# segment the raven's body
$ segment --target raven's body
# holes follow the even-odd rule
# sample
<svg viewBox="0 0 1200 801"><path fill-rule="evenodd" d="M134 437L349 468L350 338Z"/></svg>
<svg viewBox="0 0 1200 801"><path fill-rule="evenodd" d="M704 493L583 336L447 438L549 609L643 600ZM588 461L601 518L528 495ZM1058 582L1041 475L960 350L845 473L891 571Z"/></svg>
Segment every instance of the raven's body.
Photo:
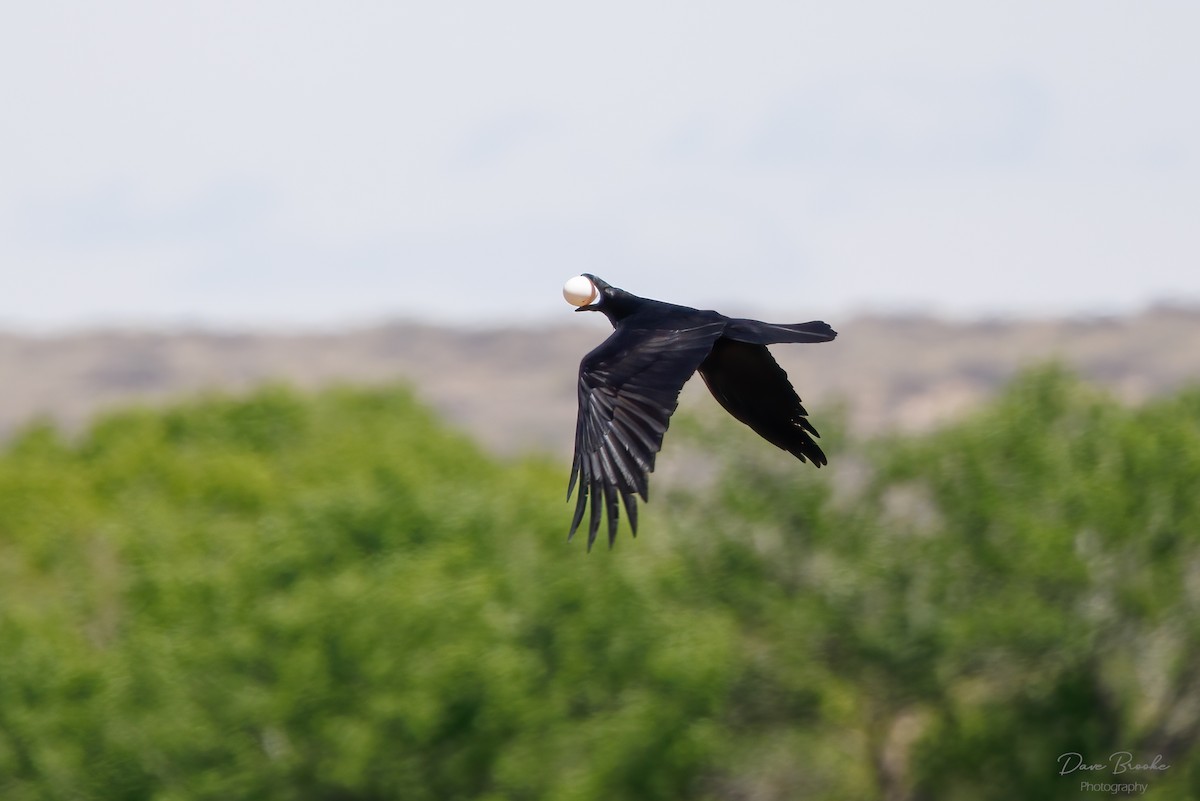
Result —
<svg viewBox="0 0 1200 801"><path fill-rule="evenodd" d="M643 298L616 288L587 273L599 294L595 302L576 310L604 312L616 331L581 361L578 388L579 409L569 497L578 480L580 487L569 537L580 526L590 496L589 547L593 543L601 523L601 500L607 512L609 544L615 539L620 503L624 504L632 529L636 533L636 494L647 498L648 478L683 385L697 370L716 399L729 413L771 443L819 467L827 458L813 438L818 435L786 375L768 352L766 344L827 342L837 335L825 322L775 325Z"/></svg>

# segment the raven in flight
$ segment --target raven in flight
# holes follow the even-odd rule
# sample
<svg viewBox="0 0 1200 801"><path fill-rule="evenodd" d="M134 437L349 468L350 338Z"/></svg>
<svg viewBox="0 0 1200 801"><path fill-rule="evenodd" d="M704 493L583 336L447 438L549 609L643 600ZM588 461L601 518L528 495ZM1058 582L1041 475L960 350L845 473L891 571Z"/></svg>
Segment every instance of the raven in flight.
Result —
<svg viewBox="0 0 1200 801"><path fill-rule="evenodd" d="M601 503L606 511L610 548L616 536L620 498L635 536L637 525L635 493L647 501L648 479L683 385L697 370L718 402L733 416L771 443L820 468L828 460L813 438L819 436L783 370L774 360L765 345L777 343L816 343L834 340L836 333L826 322L771 324L639 297L616 287L589 273L568 280L563 295L580 311L600 311L612 322L615 332L581 360L578 382L578 410L574 458L567 496L580 484L568 540L581 524L590 497L591 503L587 542L589 551L601 526Z"/></svg>

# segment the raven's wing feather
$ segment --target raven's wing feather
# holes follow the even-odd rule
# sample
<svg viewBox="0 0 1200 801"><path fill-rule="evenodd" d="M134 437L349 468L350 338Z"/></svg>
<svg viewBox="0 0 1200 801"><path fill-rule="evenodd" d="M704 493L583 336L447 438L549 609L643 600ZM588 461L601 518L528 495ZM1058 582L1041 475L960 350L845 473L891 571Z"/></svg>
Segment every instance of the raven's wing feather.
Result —
<svg viewBox="0 0 1200 801"><path fill-rule="evenodd" d="M632 530L636 534L636 494L647 500L648 479L682 387L708 355L726 325L725 318L706 321L691 321L676 327L651 330L620 327L581 362L578 383L578 413L573 466L567 496L580 484L569 539L581 524L590 497L591 507L588 525L588 549L594 541L601 523L601 503L606 513L609 545L615 540L620 504L624 504Z"/></svg>
<svg viewBox="0 0 1200 801"><path fill-rule="evenodd" d="M807 413L784 371L775 361L765 346L723 337L716 342L709 355L699 367L699 372L713 395L730 414L776 446L791 453L801 460L810 460L818 467L827 463L827 457L813 438L820 436L807 418Z"/></svg>

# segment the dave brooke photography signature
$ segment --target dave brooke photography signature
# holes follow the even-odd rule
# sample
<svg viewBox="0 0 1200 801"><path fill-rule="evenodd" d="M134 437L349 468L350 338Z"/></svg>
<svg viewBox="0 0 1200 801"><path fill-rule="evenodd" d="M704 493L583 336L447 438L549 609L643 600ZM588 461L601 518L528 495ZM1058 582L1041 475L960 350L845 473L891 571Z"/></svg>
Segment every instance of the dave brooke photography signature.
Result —
<svg viewBox="0 0 1200 801"><path fill-rule="evenodd" d="M1080 772L1091 775L1102 773L1115 776L1140 772L1160 772L1168 770L1171 765L1164 763L1162 755L1156 755L1149 761L1141 760L1135 761L1131 752L1121 751L1112 753L1105 762L1085 759L1080 753L1072 752L1064 753L1058 757L1059 775L1065 775ZM1116 783L1110 782L1082 780L1080 784L1080 792L1095 792L1131 794L1143 794L1148 786L1141 782L1133 781L1133 777L1124 777Z"/></svg>
<svg viewBox="0 0 1200 801"><path fill-rule="evenodd" d="M1150 771L1165 771L1171 766L1164 763L1162 755L1157 755L1149 762L1134 762L1133 756L1130 752L1120 751L1110 755L1107 761L1101 762L1092 762L1085 760L1081 754L1074 752L1064 753L1058 757L1059 775L1064 775L1077 772L1106 772L1117 775L1129 772Z"/></svg>

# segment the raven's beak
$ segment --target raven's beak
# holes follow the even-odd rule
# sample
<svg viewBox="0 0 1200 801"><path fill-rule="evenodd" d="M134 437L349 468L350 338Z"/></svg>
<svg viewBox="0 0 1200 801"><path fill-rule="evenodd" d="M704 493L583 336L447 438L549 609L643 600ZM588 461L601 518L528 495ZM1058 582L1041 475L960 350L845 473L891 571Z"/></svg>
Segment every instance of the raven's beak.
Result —
<svg viewBox="0 0 1200 801"><path fill-rule="evenodd" d="M581 274L591 282L597 291L596 302L584 306L576 307L575 312L586 311L599 311L599 300L603 295L603 291L611 286L608 283L594 275L586 273Z"/></svg>
<svg viewBox="0 0 1200 801"><path fill-rule="evenodd" d="M600 312L600 300L604 295L604 290L611 288L611 284L607 282L604 278L597 278L589 272L581 272L580 275L589 280L596 289L596 299L594 303L590 303L586 306L575 306L575 312Z"/></svg>
<svg viewBox="0 0 1200 801"><path fill-rule="evenodd" d="M599 292L601 292L605 289L611 288L611 285L593 274L583 273L582 275L590 280Z"/></svg>

